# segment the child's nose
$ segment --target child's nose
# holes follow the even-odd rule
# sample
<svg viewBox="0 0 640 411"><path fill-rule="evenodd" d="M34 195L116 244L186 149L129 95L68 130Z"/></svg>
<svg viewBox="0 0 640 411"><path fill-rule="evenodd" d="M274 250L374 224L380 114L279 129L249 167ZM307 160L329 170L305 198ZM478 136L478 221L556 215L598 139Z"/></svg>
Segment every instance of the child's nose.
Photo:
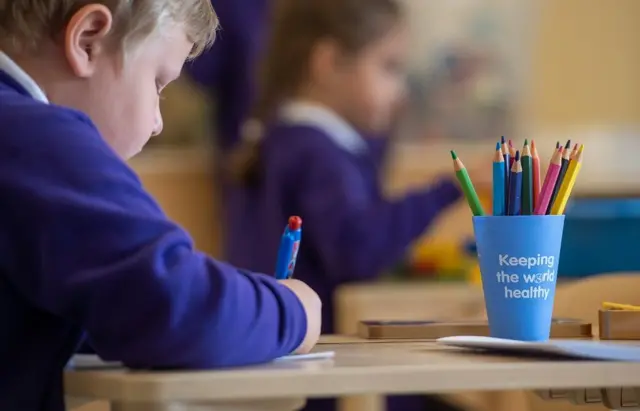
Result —
<svg viewBox="0 0 640 411"><path fill-rule="evenodd" d="M153 137L158 135L162 132L163 128L163 121L162 116L159 109L156 111L154 127L152 133Z"/></svg>

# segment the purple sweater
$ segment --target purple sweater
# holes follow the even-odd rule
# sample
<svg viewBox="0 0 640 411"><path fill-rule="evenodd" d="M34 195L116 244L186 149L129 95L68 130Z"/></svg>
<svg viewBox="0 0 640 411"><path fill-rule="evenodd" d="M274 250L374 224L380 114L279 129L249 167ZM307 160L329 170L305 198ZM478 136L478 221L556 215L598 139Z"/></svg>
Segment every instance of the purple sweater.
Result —
<svg viewBox="0 0 640 411"><path fill-rule="evenodd" d="M215 97L217 101L214 114L217 131L217 145L221 150L226 151L234 147L240 140L239 131L243 122L247 117L254 98L255 86L254 86L258 63L267 35L267 22L272 0L212 0L212 4L220 20L221 27L217 35L215 45L194 61L186 65L185 69L196 83L203 87L205 91Z"/></svg>
<svg viewBox="0 0 640 411"><path fill-rule="evenodd" d="M323 333L333 332L333 293L339 285L351 282L372 280L402 260L409 245L419 237L442 211L460 198L460 192L453 180L447 180L411 193L398 200L387 200L382 196L376 162L369 152L354 154L341 149L321 130L309 126L281 125L273 126L267 133L261 153L263 166L261 183L256 187L237 190L233 195L233 208L230 261L267 273L273 270L281 233L289 215L300 215L303 220L302 240L295 275L315 289L323 300Z"/></svg>
<svg viewBox="0 0 640 411"><path fill-rule="evenodd" d="M4 372L0 374L0 410L63 411L63 368L86 332L93 347L103 359L120 361L135 368L216 368L264 362L289 353L300 344L306 332L306 319L303 308L294 294L270 276L243 271L213 259L195 249L192 240L184 230L166 217L154 200L144 190L137 176L107 145L89 119L80 112L36 101L12 78L0 71L0 196L0 321L3 331L0 341L0 359Z"/></svg>

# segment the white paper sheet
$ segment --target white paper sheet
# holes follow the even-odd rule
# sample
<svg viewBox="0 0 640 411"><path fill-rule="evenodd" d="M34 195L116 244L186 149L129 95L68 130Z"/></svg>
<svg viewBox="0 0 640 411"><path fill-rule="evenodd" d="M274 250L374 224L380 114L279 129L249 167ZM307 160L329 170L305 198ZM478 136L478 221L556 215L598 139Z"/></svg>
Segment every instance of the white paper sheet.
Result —
<svg viewBox="0 0 640 411"><path fill-rule="evenodd" d="M310 360L329 359L335 356L335 351L322 351L320 352L316 352L305 354L295 354L281 357L274 361L289 361Z"/></svg>
<svg viewBox="0 0 640 411"><path fill-rule="evenodd" d="M529 355L549 355L590 360L598 360L640 362L640 344L634 343L623 343L582 340L550 340L546 342L529 342L478 336L455 336L437 339L437 343L445 345L477 350L484 350L488 352Z"/></svg>

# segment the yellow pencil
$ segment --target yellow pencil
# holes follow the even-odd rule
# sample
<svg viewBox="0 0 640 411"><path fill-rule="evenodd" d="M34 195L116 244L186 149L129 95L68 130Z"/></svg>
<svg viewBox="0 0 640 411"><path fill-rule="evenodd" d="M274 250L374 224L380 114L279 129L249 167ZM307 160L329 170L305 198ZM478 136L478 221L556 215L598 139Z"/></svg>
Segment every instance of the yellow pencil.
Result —
<svg viewBox="0 0 640 411"><path fill-rule="evenodd" d="M582 165L582 161L584 145L581 145L574 159L570 162L565 176L558 191L558 194L553 203L550 214L553 215L563 215L567 203Z"/></svg>
<svg viewBox="0 0 640 411"><path fill-rule="evenodd" d="M615 310L634 311L640 311L640 307L626 304L613 303L609 302L603 302L602 304L602 308L606 310Z"/></svg>

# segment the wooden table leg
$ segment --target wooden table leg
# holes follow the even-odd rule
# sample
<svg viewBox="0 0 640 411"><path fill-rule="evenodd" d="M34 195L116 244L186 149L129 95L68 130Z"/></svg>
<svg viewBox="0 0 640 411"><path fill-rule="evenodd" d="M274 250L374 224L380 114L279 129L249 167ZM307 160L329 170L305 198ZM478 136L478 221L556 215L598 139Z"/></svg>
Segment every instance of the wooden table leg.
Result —
<svg viewBox="0 0 640 411"><path fill-rule="evenodd" d="M111 411L297 411L303 408L306 403L306 399L295 398L293 399L278 399L243 401L233 401L217 403L205 403L191 404L180 403L158 404L134 402L123 403L111 402Z"/></svg>

